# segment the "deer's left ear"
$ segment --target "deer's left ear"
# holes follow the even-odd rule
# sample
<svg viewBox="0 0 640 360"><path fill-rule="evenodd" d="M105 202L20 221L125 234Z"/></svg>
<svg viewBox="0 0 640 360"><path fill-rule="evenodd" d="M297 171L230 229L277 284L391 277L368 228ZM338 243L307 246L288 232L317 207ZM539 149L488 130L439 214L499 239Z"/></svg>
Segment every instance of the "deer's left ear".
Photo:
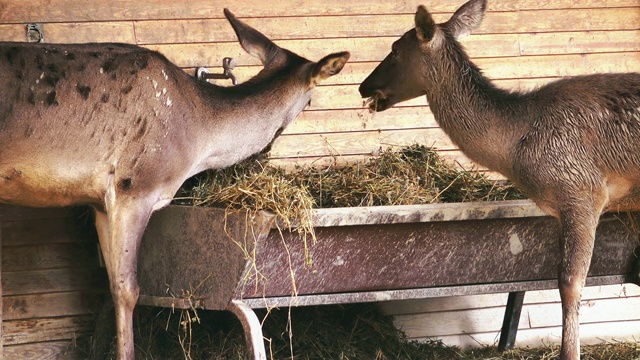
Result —
<svg viewBox="0 0 640 360"><path fill-rule="evenodd" d="M334 53L326 56L316 63L313 69L311 76L311 82L312 86L325 79L329 77L337 74L341 71L348 60L350 56L350 52L340 52L338 53Z"/></svg>
<svg viewBox="0 0 640 360"><path fill-rule="evenodd" d="M474 30L480 26L486 11L487 1L485 0L470 0L459 8L446 23L443 24L444 27L448 28L455 38L460 39L469 35Z"/></svg>
<svg viewBox="0 0 640 360"><path fill-rule="evenodd" d="M235 16L232 12L225 8L224 13L236 33L240 43L244 50L254 57L259 58L263 65L263 66L268 67L277 60L282 58L284 54L283 50L261 33L237 18Z"/></svg>
<svg viewBox="0 0 640 360"><path fill-rule="evenodd" d="M426 42L430 41L433 37L435 32L435 27L436 25L431 15L423 5L420 5L417 10L415 17L415 26L417 38L422 42Z"/></svg>

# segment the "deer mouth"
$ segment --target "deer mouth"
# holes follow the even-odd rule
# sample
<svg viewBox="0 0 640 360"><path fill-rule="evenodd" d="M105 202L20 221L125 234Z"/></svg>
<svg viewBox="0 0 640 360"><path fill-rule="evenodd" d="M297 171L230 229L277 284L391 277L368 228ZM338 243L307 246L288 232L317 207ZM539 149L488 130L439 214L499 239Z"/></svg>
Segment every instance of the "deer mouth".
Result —
<svg viewBox="0 0 640 360"><path fill-rule="evenodd" d="M380 91L377 91L365 101L364 105L368 107L371 112L378 112L383 111L387 109L392 105L389 97Z"/></svg>

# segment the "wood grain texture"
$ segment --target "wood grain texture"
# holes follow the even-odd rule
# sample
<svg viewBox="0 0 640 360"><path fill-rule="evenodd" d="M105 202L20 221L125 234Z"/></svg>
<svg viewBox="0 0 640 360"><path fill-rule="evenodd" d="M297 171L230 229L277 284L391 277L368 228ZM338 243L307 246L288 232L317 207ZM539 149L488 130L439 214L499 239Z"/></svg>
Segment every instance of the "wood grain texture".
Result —
<svg viewBox="0 0 640 360"><path fill-rule="evenodd" d="M70 291L72 292L48 293L43 293L27 295L7 296L3 296L3 321L66 316L85 315L96 313L102 298L104 294L79 291Z"/></svg>
<svg viewBox="0 0 640 360"><path fill-rule="evenodd" d="M66 340L64 341L58 341L46 342L32 343L10 346L5 346L4 351L5 359L36 360L77 360L82 359L72 350L72 342Z"/></svg>
<svg viewBox="0 0 640 360"><path fill-rule="evenodd" d="M414 18L413 13L407 14L361 15L344 14L339 16L297 17L298 16L245 18L246 22L274 40L311 39L359 38L374 37L398 37L411 28ZM533 28L538 33L557 32L637 30L637 25L640 20L640 12L632 8L606 8L602 9L583 9L539 10L523 12L491 12L487 14L483 23L473 34L502 34L531 33ZM195 20L179 20L138 21L134 23L137 42L141 44L223 42L235 42L236 38L226 19L197 19ZM437 22L445 22L452 13L438 13L433 15ZM541 17L545 19L544 23L540 22Z"/></svg>
<svg viewBox="0 0 640 360"><path fill-rule="evenodd" d="M411 27L417 3L362 0L349 1L299 0L272 2L250 2L210 0L195 0L188 3L163 0L138 1L126 0L37 0L0 2L0 41L26 41L25 23L42 22L46 41L52 43L119 42L139 44L161 52L190 74L200 65L219 73L223 57L232 56L239 62L234 72L240 81L246 81L260 70L259 62L243 51L222 12L225 7L278 43L312 60L317 60L331 52L349 50L352 56L345 69L316 88L311 104L275 143L271 154L275 165L310 164L325 166L332 163L365 161L379 153L381 149L419 143L437 147L444 158L464 168L485 171L464 157L438 127L424 97L405 102L383 113L371 114L364 108L357 90L359 84L389 52L392 42ZM74 358L67 348L75 333L87 330L85 323L100 294L107 290L104 283L104 270L96 267L97 248L90 218L67 209L41 209L29 210L0 206L0 219L2 223L2 279L6 335L5 358L34 359ZM637 0L550 0L490 1L484 22L473 35L461 40L472 58L497 85L507 89L527 90L561 77L604 72L640 71L640 5ZM491 315L501 320L505 296L483 296L464 299L448 298L427 304L397 305L399 317L424 316L439 312L444 317L432 323L447 326L447 316L460 323L460 316L474 319L472 308L479 308L480 314L473 328L461 323L460 328L477 332L466 334L434 330L430 334L453 344L477 345L476 340L486 343L496 342L500 321L495 329L490 329ZM559 340L559 326L540 316L557 312L553 305L541 305L542 315L537 314L538 304L554 304L554 292L527 294L528 323L549 327L521 329L517 344L539 342L541 338ZM620 322L588 316L602 323L587 323L582 326L583 344L603 335L618 336L640 332L640 319L611 315ZM624 308L633 316L638 300L629 300L626 306L618 294L639 297L638 289L628 286L598 294L586 293L594 302L586 312L604 313ZM455 1L433 1L427 5L437 21L445 21L465 0ZM424 338L416 321L415 339Z"/></svg>
<svg viewBox="0 0 640 360"><path fill-rule="evenodd" d="M71 243L51 244L48 243L39 245L3 247L2 268L4 272L44 269L65 268L86 268L94 266L97 267L97 245L94 243Z"/></svg>
<svg viewBox="0 0 640 360"><path fill-rule="evenodd" d="M436 336L447 344L468 348L480 345L492 345L497 343L507 294L485 294L466 296L389 302L380 304L380 308L386 313L394 316L396 326L403 330L410 339L418 340ZM640 328L640 320L636 311L640 297L640 287L632 284L611 285L586 287L584 291L581 312L581 341L587 344L600 342L604 340L626 340L634 341L633 336ZM526 293L517 337L516 346L540 346L541 340L559 345L561 332L560 298L557 290L530 291Z"/></svg>
<svg viewBox="0 0 640 360"><path fill-rule="evenodd" d="M626 341L633 342L637 342L637 338L636 334L640 333L640 321L632 321L600 323L581 324L580 328L581 340L581 344L601 344L606 341L614 342ZM532 329L519 329L515 345L516 348L549 346L550 345L560 345L562 331L561 327L552 327L554 328ZM449 335L437 337L446 344L467 349L490 345L497 346L499 337L499 330L468 334ZM427 338L417 338L411 340L421 341L430 340Z"/></svg>
<svg viewBox="0 0 640 360"><path fill-rule="evenodd" d="M504 313L504 306L479 308L466 311L446 311L434 313L395 316L395 324L402 329L409 338L452 335L473 334L500 330L502 323L502 317ZM636 311L640 297L620 298L589 300L583 301L580 313L580 324L632 321L638 320ZM553 327L560 327L562 322L561 307L559 303L549 303L545 304L525 304L522 311L519 329L539 329ZM608 335L606 332L602 332L602 336ZM474 306L470 302L467 306Z"/></svg>
<svg viewBox="0 0 640 360"><path fill-rule="evenodd" d="M66 267L55 269L36 270L12 272L2 272L2 282L3 296L17 295L36 294L46 292L59 292L85 290L92 291L96 289L103 289L106 293L108 289L108 281L105 269L95 267L85 268L70 268Z"/></svg>
<svg viewBox="0 0 640 360"><path fill-rule="evenodd" d="M347 2L336 0L327 1L319 0L304 0L269 2L249 2L213 0L200 0L190 1L188 6L176 1L156 0L142 2L133 0L102 0L87 2L76 0L37 0L28 2L11 1L3 3L0 7L0 22L7 23L50 22L89 22L123 20L222 18L222 8L236 9L238 16L281 16L285 13L289 16L316 16L354 14L411 14L415 12L416 3L400 2L374 2L367 0L354 0ZM488 11L517 11L547 9L568 9L634 7L638 5L636 0L588 0L577 2L570 0L561 0L547 1L543 4L535 0L524 0L516 2L493 1L488 4ZM442 1L429 3L429 10L435 13L453 13L463 2Z"/></svg>
<svg viewBox="0 0 640 360"><path fill-rule="evenodd" d="M80 316L32 319L7 321L3 323L4 340L5 346L21 344L63 340L70 340L80 336L90 334L94 329L94 315L83 315Z"/></svg>

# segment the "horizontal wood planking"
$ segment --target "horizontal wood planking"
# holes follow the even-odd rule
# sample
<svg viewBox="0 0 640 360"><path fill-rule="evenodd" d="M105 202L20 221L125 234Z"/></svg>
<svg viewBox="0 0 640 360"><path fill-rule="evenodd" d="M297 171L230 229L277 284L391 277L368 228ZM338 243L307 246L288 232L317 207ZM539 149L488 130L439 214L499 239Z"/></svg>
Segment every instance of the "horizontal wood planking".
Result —
<svg viewBox="0 0 640 360"><path fill-rule="evenodd" d="M88 208L64 208L36 209L7 206L0 206L0 217L2 228L3 263L2 284L3 296L2 300L4 357L25 359L60 358L74 358L75 354L68 347L76 337L93 331L94 318L108 289L106 271L97 265L97 242Z"/></svg>
<svg viewBox="0 0 640 360"><path fill-rule="evenodd" d="M71 268L85 268L97 266L97 243L85 242L87 243L69 243L51 244L47 243L43 244L28 246L11 246L3 247L2 252L2 267L3 273L14 271L24 271L42 269Z"/></svg>
<svg viewBox="0 0 640 360"><path fill-rule="evenodd" d="M85 243L90 242L95 243L98 238L88 215L85 219L81 218L71 217L60 219L40 219L25 221L2 222L2 246L17 246L60 243Z"/></svg>
<svg viewBox="0 0 640 360"><path fill-rule="evenodd" d="M109 42L136 43L133 23L129 22L110 22L106 23L56 23L42 24L45 43L78 43ZM26 28L25 24L0 24L0 41L9 41L22 42L26 41Z"/></svg>
<svg viewBox="0 0 640 360"><path fill-rule="evenodd" d="M596 73L640 71L640 52L633 52L601 53L579 54L571 54L548 56L530 56L479 58L473 60L481 69L486 76L491 79L522 79L546 77L557 77L581 75ZM320 87L334 85L359 85L377 65L377 62L348 62L339 74L324 81ZM260 68L257 66L239 66L233 72L241 83L256 75ZM223 55L218 59L213 59L214 63L210 70L214 72L222 72L220 65L222 61ZM230 81L220 81L222 86L230 85ZM188 73L193 73L192 69L187 69ZM204 66L210 67L210 65L202 64ZM193 64L191 66L201 66Z"/></svg>
<svg viewBox="0 0 640 360"><path fill-rule="evenodd" d="M604 32L576 32L545 34L504 34L474 35L462 41L470 56L475 59L497 57L517 57L521 55L561 55L570 54L626 52L640 51L640 30L623 30ZM280 46L313 60L318 60L329 53L346 50L351 51L350 63L365 62L379 62L387 56L396 37L387 37L369 38L343 38L333 39L329 42L312 39L275 41ZM239 66L260 66L259 60L250 56L235 42L219 43L159 44L145 45L150 49L158 51L180 67L219 66L223 57L233 57Z"/></svg>
<svg viewBox="0 0 640 360"><path fill-rule="evenodd" d="M505 306L507 299L507 294L483 294L477 295L448 297L419 300L410 300L392 301L381 303L380 307L386 313L390 315L400 315L433 312L437 312L488 307ZM640 287L633 284L621 284L617 285L595 286L584 287L583 298L585 302L596 299L606 299L636 297L640 298ZM556 289L549 290L533 291L527 291L524 300L525 304L547 303L551 302L560 303L559 291Z"/></svg>
<svg viewBox="0 0 640 360"><path fill-rule="evenodd" d="M83 315L94 314L97 312L104 296L101 292L73 291L68 292L49 293L9 296L3 296L3 320L21 320L39 318Z"/></svg>
<svg viewBox="0 0 640 360"><path fill-rule="evenodd" d="M611 342L616 343L622 341L626 341L634 343L638 341L637 334L640 333L640 321L626 321L622 322L580 324L580 340L582 345L595 344L601 344L604 342ZM562 327L554 327L552 328L522 329L518 331L515 346L516 348L549 346L554 344L559 345L561 341ZM463 348L476 348L489 345L497 346L500 334L498 331L478 333L451 335L437 337L444 343L453 346L457 346ZM414 341L424 341L432 338L415 338Z"/></svg>
<svg viewBox="0 0 640 360"><path fill-rule="evenodd" d="M123 0L116 2L105 0L87 2L75 0L39 0L27 2L12 1L3 3L0 7L0 23L52 22L77 22L82 21L91 22L121 20L188 19L211 18L222 18L222 10L224 6L252 17L275 16L318 16L352 14L413 14L417 4L405 2L373 2L366 0L353 0L348 2L333 0L328 2L323 0L306 0L293 7L290 2L233 2L218 0L199 0L189 1L189 7L180 2L161 0L147 1ZM637 6L637 0L610 0L606 1L592 0L576 2L572 0L545 1L545 9L608 8ZM491 1L488 5L488 11L512 11L539 10L541 6L538 0L523 0L518 2L504 1ZM437 13L441 12L450 13L457 9L464 1L440 1L429 4L430 11Z"/></svg>
<svg viewBox="0 0 640 360"><path fill-rule="evenodd" d="M95 320L93 315L82 315L83 316L47 318L6 321L3 322L3 340L5 346L29 343L63 340L70 340L80 336L89 334L93 332L95 325Z"/></svg>
<svg viewBox="0 0 640 360"><path fill-rule="evenodd" d="M574 6L561 1L546 5L547 9L537 9L531 4L519 4L506 7L502 4L491 4L487 17L475 36L464 39L463 43L489 77L519 81L524 78L554 77L606 71L630 71L640 69L639 42L640 8L637 3L618 1L603 3L589 2ZM386 54L390 44L412 21L413 11L377 11L386 5L373 4L364 15L355 11L333 14L323 12L320 16L312 16L312 12L297 13L288 11L286 17L270 14L271 7L255 14L249 14L249 8L244 7L237 14L286 47L312 58L318 58L339 48L358 49L343 72L329 81L328 85L347 84L343 86L322 86L318 88L310 110L328 110L310 117L316 119L323 115L330 117L346 114L333 114L334 109L360 109L362 102L357 93L357 85ZM161 17L151 17L146 20L130 17L134 7L122 8L116 3L113 20L123 21L90 22L50 23L53 40L86 41L85 35L111 33L128 43L135 34L137 42L161 51L180 66L187 68L203 65L218 65L223 56L235 56L239 63L236 73L242 82L258 71L257 61L242 51L225 19L218 14L209 19L182 17L180 10ZM370 144L371 134L365 130L378 129L390 130L394 120L404 123L398 128L433 127L432 117L427 113L426 119L417 115L415 119L383 117L387 119L387 127L367 127L367 120L360 111L363 120L355 122L364 129L353 136L368 139L363 141ZM444 21L459 4L435 4L431 9L438 21ZM300 129L305 127L304 114L285 134L306 133ZM368 149L364 152L356 146L353 150L344 149L347 154L368 154L377 149ZM423 98L404 103L397 106L425 106ZM376 29L359 27L352 24L377 23ZM308 11L318 4L312 1L304 3ZM333 129L320 130L316 125L311 131L327 133ZM157 4L159 9L167 10L167 4ZM308 153L305 157L316 157L318 153ZM317 28L328 29L319 33ZM219 43L202 43L212 40ZM328 38L332 41L317 41ZM296 123L302 124L296 130ZM301 156L299 152L292 156Z"/></svg>
<svg viewBox="0 0 640 360"><path fill-rule="evenodd" d="M366 154L378 149L390 146L404 146L414 144L422 144L442 150L452 150L457 149L440 128L416 128L414 129L386 130L375 130L355 132L315 134L301 134L290 136L281 136L274 144L269 156L276 158L302 156L320 156Z"/></svg>
<svg viewBox="0 0 640 360"><path fill-rule="evenodd" d="M73 345L69 340L62 341L45 342L37 343L31 343L22 345L6 346L5 345L3 354L5 359L36 360L58 360L62 359L67 360L77 360L82 359L72 349Z"/></svg>
<svg viewBox="0 0 640 360"><path fill-rule="evenodd" d="M442 146L444 157L470 168L474 167L437 128L424 98L400 104L397 108L372 116L363 109L356 87L387 53L393 40L411 27L416 4L366 1L334 2L307 0L293 6L288 2L264 2L246 3L194 0L187 7L183 3L158 0L144 2L125 0L116 2L105 0L80 3L76 0L38 0L29 3L15 1L0 3L0 40L24 41L26 22L44 22L45 41L50 42L125 42L142 44L161 51L191 74L195 66L207 66L217 73L223 56L235 56L240 64L234 71L242 82L259 70L258 62L243 52L221 11L226 7L279 43L315 61L332 51L351 50L352 58L340 75L332 78L316 90L310 111L305 111L275 144L273 153L280 156L275 162L290 163L298 158L319 163L334 161L329 155L338 148L346 155L342 159L364 160L388 144L407 144L417 140ZM638 34L640 11L637 0L582 1L560 0L545 2L543 10L538 0L489 1L489 13L475 35L462 40L473 58L496 83L512 89L525 89L558 77L596 72L640 71L640 56ZM26 270L7 274L7 289L16 293L36 291L21 283L20 274L42 285L45 292L67 287L71 292L41 294L51 301L78 303L54 297L69 294L82 297L82 291L70 290L92 282L86 275L52 281L42 272ZM60 247L42 261L20 255L17 262L7 263L17 269L24 264L51 266L82 266L74 270L83 271L82 262L91 258L92 249L79 250L73 247L64 250ZM428 5L438 21L445 20L464 0L453 2L440 1ZM40 303L38 297L9 296L11 300ZM295 155L287 151L288 144L313 139L309 145L294 145ZM78 255L79 263L73 263L65 256L56 257L65 251ZM5 353L11 356L24 346L9 346ZM29 349L46 348L60 343L38 343ZM11 245L18 245L22 235L14 232ZM65 243L67 239L53 236L54 242ZM542 329L526 329L519 334L533 333ZM48 333L56 333L55 324L46 322L53 327ZM29 358L21 349L19 358ZM23 316L35 316L29 309ZM586 330L596 328L587 323ZM81 259L83 252L90 256ZM450 337L469 335L446 335Z"/></svg>
<svg viewBox="0 0 640 360"><path fill-rule="evenodd" d="M423 314L395 315L395 324L404 331L408 338L426 337L481 333L500 330L504 313L504 307L492 307L475 309L468 311L451 311ZM580 312L580 324L599 323L640 320L637 310L640 298L634 297L632 298L600 299L583 302ZM558 327L562 325L561 306L558 302L548 304L532 304L523 306L520 322L519 329L528 329Z"/></svg>
<svg viewBox="0 0 640 360"><path fill-rule="evenodd" d="M28 221L40 219L63 219L70 216L73 217L77 217L86 212L86 207L74 207L52 208L32 208L8 205L6 204L0 204L0 222L19 221Z"/></svg>
<svg viewBox="0 0 640 360"><path fill-rule="evenodd" d="M406 333L410 339L424 339L436 336L447 344L468 347L478 346L477 340L482 344L491 345L497 341L502 321L507 294L476 295L381 303L381 309L395 318L395 324ZM587 287L584 292L581 313L581 337L588 343L598 339L609 338L632 338L640 327L640 314L636 311L640 301L640 288L632 284ZM521 317L516 345L539 345L540 338L550 339L556 343L560 341L561 309L558 290L548 290L527 292ZM612 332L606 329L617 329Z"/></svg>
<svg viewBox="0 0 640 360"><path fill-rule="evenodd" d="M104 289L105 293L108 289L108 281L105 268L92 267L90 268L69 268L38 270L34 270L15 272L8 272L6 271L2 273L2 284L3 296L33 294L53 292L64 292L82 290L89 290Z"/></svg>
<svg viewBox="0 0 640 360"><path fill-rule="evenodd" d="M45 41L53 43L120 42L143 44L168 44L222 42L237 42L236 36L226 19L173 20L91 22L51 23L43 24ZM637 30L637 25L640 21L640 11L636 8L601 8L591 9L540 10L523 12L500 12L488 13L480 28L473 34L502 34L563 32L594 31ZM247 22L274 40L293 39L326 39L368 37L398 37L411 27L414 14L356 15L344 14L340 16L245 18ZM5 24L0 26L1 39L7 41L25 41L26 33L24 24ZM436 21L445 21L452 13L434 14ZM364 25L375 24L375 28Z"/></svg>
<svg viewBox="0 0 640 360"><path fill-rule="evenodd" d="M345 14L340 16L298 17L244 18L248 24L258 29L273 40L294 39L326 39L368 37L398 37L411 28L414 20L414 14L356 15ZM640 17L640 12L635 8L607 8L601 9L545 10L522 12L504 12L488 13L480 27L473 34L502 34L575 31L622 30L636 30ZM136 40L140 44L223 42L235 42L237 38L226 19L177 20L139 21L134 23ZM435 20L439 22L446 21L452 13L434 14Z"/></svg>

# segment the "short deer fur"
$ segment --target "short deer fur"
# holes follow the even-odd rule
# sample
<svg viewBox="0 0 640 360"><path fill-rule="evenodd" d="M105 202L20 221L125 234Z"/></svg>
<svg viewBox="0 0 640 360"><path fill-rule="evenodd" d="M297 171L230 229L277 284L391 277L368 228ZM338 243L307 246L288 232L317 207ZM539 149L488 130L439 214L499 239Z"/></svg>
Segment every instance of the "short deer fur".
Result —
<svg viewBox="0 0 640 360"><path fill-rule="evenodd" d="M580 301L592 254L596 227L600 216L606 210L640 210L640 73L599 74L562 79L527 93L509 92L495 87L471 61L457 40L478 27L485 13L486 0L471 0L458 9L446 23L436 24L427 10L420 5L415 16L415 27L393 43L392 51L364 81L359 89L362 96L371 98L370 108L374 111L382 111L401 101L425 95L437 122L464 154L479 164L501 173L522 189L545 211L558 219L561 230L560 247L563 256L558 276L563 314L562 360L579 359L579 315Z"/></svg>
<svg viewBox="0 0 640 360"><path fill-rule="evenodd" d="M0 142L3 154L0 164L0 202L41 207L86 204L95 209L95 221L108 273L116 311L118 359L134 358L132 314L139 292L136 276L139 243L152 212L168 204L185 179L203 170L224 168L263 150L309 103L312 90L318 82L341 71L349 56L348 52L331 54L315 63L279 47L225 9L225 13L245 51L261 60L264 67L255 77L236 87L222 87L196 80L157 52L126 44L46 44L0 43Z"/></svg>

